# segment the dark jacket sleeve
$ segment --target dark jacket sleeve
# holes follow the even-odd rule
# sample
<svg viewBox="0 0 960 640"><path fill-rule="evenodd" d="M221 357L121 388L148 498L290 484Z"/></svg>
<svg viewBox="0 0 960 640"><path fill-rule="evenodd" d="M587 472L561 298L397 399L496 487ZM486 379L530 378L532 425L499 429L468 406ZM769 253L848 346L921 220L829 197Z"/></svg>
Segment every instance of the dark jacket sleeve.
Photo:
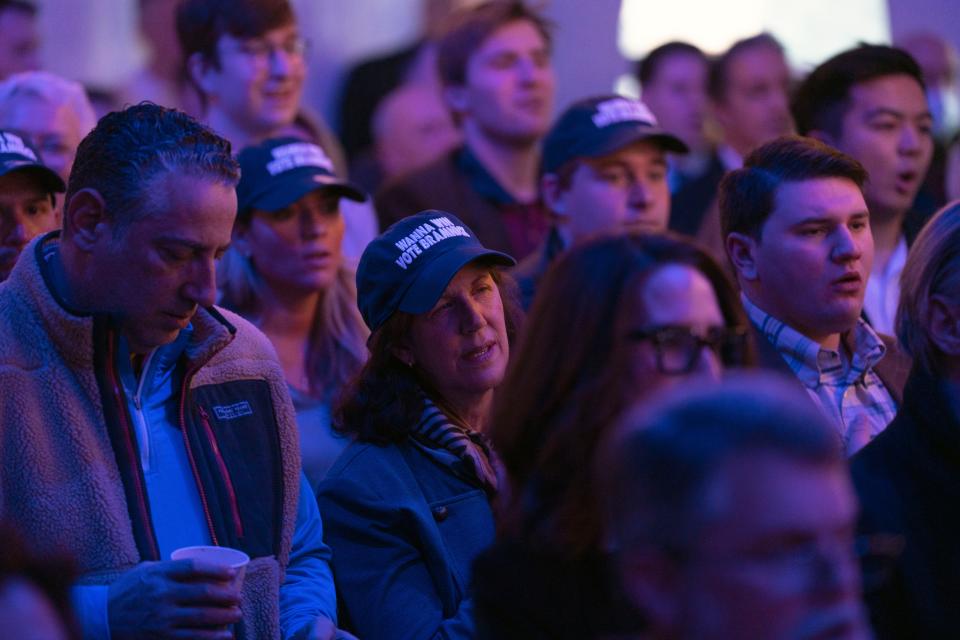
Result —
<svg viewBox="0 0 960 640"><path fill-rule="evenodd" d="M424 559L424 552L416 543L416 514L393 499L386 500L368 487L348 478L328 478L318 487L318 502L323 517L325 540L332 549L335 578L344 615L343 626L365 640L397 640L468 639L473 637L471 600L463 600L454 615L445 619L442 602Z"/></svg>
<svg viewBox="0 0 960 640"><path fill-rule="evenodd" d="M900 418L851 459L851 474L860 504L858 531L859 535L905 535L899 493L889 470L898 467L896 461L889 460L890 453L907 449L906 443L898 442L896 428ZM912 595L906 583L902 558L891 561L879 561L868 557L861 561L863 597L869 611L871 624L878 640L895 640L924 637L911 609Z"/></svg>

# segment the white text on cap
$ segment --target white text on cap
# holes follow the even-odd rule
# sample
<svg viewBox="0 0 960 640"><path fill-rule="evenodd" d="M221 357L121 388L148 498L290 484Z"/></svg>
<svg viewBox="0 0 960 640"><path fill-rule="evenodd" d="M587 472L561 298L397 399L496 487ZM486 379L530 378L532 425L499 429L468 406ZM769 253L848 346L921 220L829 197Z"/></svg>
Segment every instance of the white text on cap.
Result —
<svg viewBox="0 0 960 640"><path fill-rule="evenodd" d="M599 128L626 121L639 121L650 126L657 126L657 122L655 117L645 104L638 101L629 100L622 98L615 98L604 102L597 105L597 113L593 115L592 119L595 125Z"/></svg>

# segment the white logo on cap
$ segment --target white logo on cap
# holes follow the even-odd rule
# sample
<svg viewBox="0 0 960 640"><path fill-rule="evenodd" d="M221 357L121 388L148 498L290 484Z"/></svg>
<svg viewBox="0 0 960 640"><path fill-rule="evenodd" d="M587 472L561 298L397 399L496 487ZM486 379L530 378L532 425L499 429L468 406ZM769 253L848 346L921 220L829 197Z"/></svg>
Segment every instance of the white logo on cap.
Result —
<svg viewBox="0 0 960 640"><path fill-rule="evenodd" d="M303 143L292 143L274 148L271 152L274 159L266 167L271 176L275 176L280 173L300 167L309 166L321 168L328 172L333 173L334 169L332 161L318 145Z"/></svg>
<svg viewBox="0 0 960 640"><path fill-rule="evenodd" d="M25 156L38 163L37 155L28 147L24 143L18 136L7 133L0 136L0 153L12 153Z"/></svg>
<svg viewBox="0 0 960 640"><path fill-rule="evenodd" d="M427 249L444 240L455 237L471 237L469 232L463 226L455 225L446 217L438 217L418 226L411 233L394 243L401 253L395 262L401 269L405 269Z"/></svg>
<svg viewBox="0 0 960 640"><path fill-rule="evenodd" d="M597 112L592 118L595 125L599 128L626 121L638 121L649 126L657 126L656 118L646 105L639 101L620 98L616 98L604 102L597 105Z"/></svg>

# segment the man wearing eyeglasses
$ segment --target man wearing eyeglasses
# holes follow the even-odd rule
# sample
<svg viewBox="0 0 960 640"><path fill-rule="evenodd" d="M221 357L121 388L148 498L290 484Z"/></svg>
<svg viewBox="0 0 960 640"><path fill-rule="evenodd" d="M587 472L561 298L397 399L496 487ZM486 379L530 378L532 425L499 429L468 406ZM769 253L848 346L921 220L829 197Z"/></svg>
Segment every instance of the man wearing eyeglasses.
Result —
<svg viewBox="0 0 960 640"><path fill-rule="evenodd" d="M231 142L236 150L278 133L280 129L292 123L299 109L306 69L304 41L300 34L292 8L286 0L249 0L225 2L218 0L190 0L179 7L177 18L178 33L191 79L199 88L208 125Z"/></svg>
<svg viewBox="0 0 960 640"><path fill-rule="evenodd" d="M760 365L795 377L832 421L846 445L847 455L852 455L885 429L895 415L907 369L892 340L884 340L861 319L865 288L873 260L873 241L863 187L867 175L859 161L812 139L786 136L765 144L750 154L743 167L726 175L720 189L721 222L727 254L735 270L742 293L741 298L753 328Z"/></svg>
<svg viewBox="0 0 960 640"><path fill-rule="evenodd" d="M680 139L659 128L655 116L642 102L615 95L607 95L576 101L560 116L545 138L541 168L541 194L553 220L548 236L536 251L521 262L513 273L520 287L524 307L529 308L539 281L551 263L561 252L585 239L599 235L634 232L659 233L667 229L671 202L667 176L667 152L686 153L689 149Z"/></svg>
<svg viewBox="0 0 960 640"><path fill-rule="evenodd" d="M307 43L300 32L290 0L184 0L177 9L177 32L190 80L197 89L203 106L203 118L212 129L232 143L234 153L270 138L289 136L299 137L322 147L332 160L339 178L346 179L346 165L340 143L319 116L303 108L301 99L307 68ZM356 203L345 200L340 204L348 222L342 250L348 258L357 259L366 245L377 233L377 220L371 201Z"/></svg>

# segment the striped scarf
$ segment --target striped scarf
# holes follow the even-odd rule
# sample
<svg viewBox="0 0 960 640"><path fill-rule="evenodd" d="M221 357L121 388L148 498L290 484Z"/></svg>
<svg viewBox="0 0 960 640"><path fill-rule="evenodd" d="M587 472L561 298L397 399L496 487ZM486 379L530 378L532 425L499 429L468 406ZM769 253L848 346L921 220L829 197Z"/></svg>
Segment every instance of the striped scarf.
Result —
<svg viewBox="0 0 960 640"><path fill-rule="evenodd" d="M424 410L418 423L411 429L410 434L424 444L432 448L445 450L456 456L462 463L462 473L468 481L480 485L489 496L496 495L498 487L498 478L494 467L495 459L485 437L481 433L453 424L429 397L423 396Z"/></svg>

